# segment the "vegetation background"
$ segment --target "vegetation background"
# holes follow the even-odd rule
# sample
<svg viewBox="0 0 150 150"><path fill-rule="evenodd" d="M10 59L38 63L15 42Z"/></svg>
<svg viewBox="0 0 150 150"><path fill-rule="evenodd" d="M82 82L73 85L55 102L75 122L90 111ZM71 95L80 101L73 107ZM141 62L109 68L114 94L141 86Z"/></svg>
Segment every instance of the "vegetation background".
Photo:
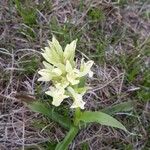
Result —
<svg viewBox="0 0 150 150"><path fill-rule="evenodd" d="M122 131L102 126L98 124L89 125L86 129L81 131L70 146L70 150L150 150L150 56L150 0L0 0L0 150L16 150L23 149L31 150L43 149L51 150L53 146L65 136L66 131L57 124L51 120L29 110L26 106L23 101L29 102L35 99L48 99L44 93L49 84L37 82L38 75L37 70L43 66L41 65L42 59L40 53L42 47L46 46L46 40L51 39L53 33L63 46L75 39L78 38L77 51L77 58L85 57L94 60L95 64L93 67L94 77L88 80L88 84L93 88L85 95L86 107L87 110L100 110L106 108L110 108L117 104L124 104L114 109L119 109L120 113L116 113L115 117L124 124L129 131L137 134L133 136L127 134ZM67 113L67 107L58 107L58 111L66 116Z"/></svg>

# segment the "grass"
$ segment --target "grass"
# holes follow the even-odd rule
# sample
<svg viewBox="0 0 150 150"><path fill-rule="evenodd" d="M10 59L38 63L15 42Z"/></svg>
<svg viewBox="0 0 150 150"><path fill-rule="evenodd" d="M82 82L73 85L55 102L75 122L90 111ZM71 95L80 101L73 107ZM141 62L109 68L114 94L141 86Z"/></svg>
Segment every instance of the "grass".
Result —
<svg viewBox="0 0 150 150"><path fill-rule="evenodd" d="M65 135L66 131L57 124L46 118L38 114L32 112L22 103L20 99L15 98L15 93L24 93L27 97L31 95L38 99L44 99L46 102L48 98L43 92L48 88L48 84L37 82L38 76L37 71L41 66L42 59L39 53L41 48L46 45L46 40L50 39L54 33L63 46L75 39L78 38L77 53L78 58L85 55L96 62L93 68L94 74L94 78L87 80L92 88L84 98L87 100L86 109L94 110L98 110L102 109L126 102L134 102L134 107L125 113L124 109L115 115L130 131L138 135L130 136L122 132L96 124L89 126L78 135L69 149L81 149L85 150L92 149L96 150L103 149L117 149L130 150L135 149L146 150L150 150L150 121L149 117L150 113L150 73L149 64L150 48L149 21L150 23L149 8L150 4L147 0L139 1L141 0L131 2L127 0L114 0L110 2L98 1L93 2L88 0L85 1L79 0L79 2L73 1L51 1L45 0L36 2L26 0L24 1L14 0L0 2L0 71L0 107L1 111L0 118L1 125L0 130L0 149L40 149L43 147L48 150L48 145L55 145L57 141L62 139ZM68 111L66 107L57 109L66 116Z"/></svg>

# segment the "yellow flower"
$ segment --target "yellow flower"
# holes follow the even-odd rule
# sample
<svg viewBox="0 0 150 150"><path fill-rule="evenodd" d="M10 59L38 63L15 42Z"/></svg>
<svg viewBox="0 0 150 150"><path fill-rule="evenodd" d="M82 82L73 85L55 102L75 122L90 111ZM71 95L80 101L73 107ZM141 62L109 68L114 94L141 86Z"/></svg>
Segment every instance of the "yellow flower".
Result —
<svg viewBox="0 0 150 150"><path fill-rule="evenodd" d="M66 88L69 84L68 79L67 81L66 77L62 77L60 81L59 79L59 84L58 82L56 83L61 85L59 86L63 86L61 87Z"/></svg>
<svg viewBox="0 0 150 150"><path fill-rule="evenodd" d="M43 52L42 55L45 59L47 61L51 64L55 65L57 68L57 64L63 63L63 52L62 48L59 43L53 35L52 42L50 41L48 41L49 45L49 47L45 47L44 51L42 48Z"/></svg>
<svg viewBox="0 0 150 150"><path fill-rule="evenodd" d="M52 79L51 70L46 69L42 69L39 71L38 72L42 77L39 78L38 81L50 81Z"/></svg>
<svg viewBox="0 0 150 150"><path fill-rule="evenodd" d="M91 68L94 63L95 62L91 60L85 63L83 58L81 61L80 71L78 72L78 76L81 77L82 77L88 74L90 78L91 77L93 76L93 71L92 73Z"/></svg>
<svg viewBox="0 0 150 150"><path fill-rule="evenodd" d="M58 68L54 68L52 71L52 73L56 74L56 76L60 76L62 73L62 71Z"/></svg>
<svg viewBox="0 0 150 150"><path fill-rule="evenodd" d="M45 92L46 94L51 96L53 99L52 104L55 106L59 106L64 99L70 97L66 95L65 94L65 89L61 86L58 84L57 83L56 87L50 87L50 91Z"/></svg>
<svg viewBox="0 0 150 150"><path fill-rule="evenodd" d="M78 72L76 70L78 69L73 69L69 61L67 59L66 64L66 71L67 73L66 77L69 82L73 85L75 85L79 83L79 80L76 78L78 77L76 72Z"/></svg>
<svg viewBox="0 0 150 150"><path fill-rule="evenodd" d="M71 94L74 100L74 101L70 108L78 108L78 107L82 109L84 109L85 102L84 102L82 98L84 94L84 93L79 94L75 92L75 91L72 87L68 87L67 89Z"/></svg>
<svg viewBox="0 0 150 150"><path fill-rule="evenodd" d="M49 81L53 79L54 78L55 78L59 77L62 73L61 69L57 68L56 68L48 63L44 61L43 63L46 68L47 69L42 69L39 71L38 72L42 77L39 78L38 81Z"/></svg>
<svg viewBox="0 0 150 150"><path fill-rule="evenodd" d="M57 53L60 57L61 59L63 56L63 51L61 46L55 37L54 35L52 38L52 42L48 40L49 47Z"/></svg>
<svg viewBox="0 0 150 150"><path fill-rule="evenodd" d="M67 59L73 66L74 62L75 52L77 40L72 41L69 45L68 43L66 46L63 54L64 59L64 63L66 63Z"/></svg>

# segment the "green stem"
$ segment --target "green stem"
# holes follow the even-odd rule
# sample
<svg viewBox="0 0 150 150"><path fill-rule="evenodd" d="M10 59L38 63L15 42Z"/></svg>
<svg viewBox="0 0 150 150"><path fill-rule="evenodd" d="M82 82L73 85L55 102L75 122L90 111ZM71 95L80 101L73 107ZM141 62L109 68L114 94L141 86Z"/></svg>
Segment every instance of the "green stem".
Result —
<svg viewBox="0 0 150 150"><path fill-rule="evenodd" d="M57 145L55 150L68 150L69 145L75 137L77 134L79 130L80 129L75 126L72 126L67 134L62 142L61 142Z"/></svg>
<svg viewBox="0 0 150 150"><path fill-rule="evenodd" d="M55 150L67 150L69 146L69 145L73 140L79 131L79 126L81 113L82 113L80 109L81 108L77 108L75 109L74 118L74 125L71 126L69 131L63 141L61 142L57 145Z"/></svg>
<svg viewBox="0 0 150 150"><path fill-rule="evenodd" d="M76 108L75 110L74 119L74 124L75 126L79 126L79 122L80 120L79 119L81 115L82 112L81 112L80 108Z"/></svg>

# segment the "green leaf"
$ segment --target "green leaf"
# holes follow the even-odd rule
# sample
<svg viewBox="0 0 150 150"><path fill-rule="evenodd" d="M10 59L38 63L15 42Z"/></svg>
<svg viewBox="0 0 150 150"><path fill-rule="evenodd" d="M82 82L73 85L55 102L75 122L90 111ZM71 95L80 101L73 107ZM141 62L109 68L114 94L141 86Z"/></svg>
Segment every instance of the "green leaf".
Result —
<svg viewBox="0 0 150 150"><path fill-rule="evenodd" d="M77 127L73 126L72 126L67 134L62 142L61 142L57 145L55 150L68 150L69 145L75 137L77 134L79 130Z"/></svg>
<svg viewBox="0 0 150 150"><path fill-rule="evenodd" d="M41 113L42 114L48 117L54 121L58 123L62 126L67 129L69 129L71 125L71 121L67 118L58 114L58 113L54 111L52 107L49 106L49 107L45 104L41 102L34 102L31 104L27 106L35 112Z"/></svg>
<svg viewBox="0 0 150 150"><path fill-rule="evenodd" d="M128 132L126 128L117 120L111 116L102 112L94 111L96 112L86 111L84 112L83 112L79 120L84 122L87 123L95 122L99 123L103 125L109 126L121 129L127 132Z"/></svg>
<svg viewBox="0 0 150 150"><path fill-rule="evenodd" d="M132 101L128 102L124 102L120 104L117 104L113 106L102 109L101 111L110 115L114 115L119 112L127 112L133 110L133 108L134 102L130 102Z"/></svg>

